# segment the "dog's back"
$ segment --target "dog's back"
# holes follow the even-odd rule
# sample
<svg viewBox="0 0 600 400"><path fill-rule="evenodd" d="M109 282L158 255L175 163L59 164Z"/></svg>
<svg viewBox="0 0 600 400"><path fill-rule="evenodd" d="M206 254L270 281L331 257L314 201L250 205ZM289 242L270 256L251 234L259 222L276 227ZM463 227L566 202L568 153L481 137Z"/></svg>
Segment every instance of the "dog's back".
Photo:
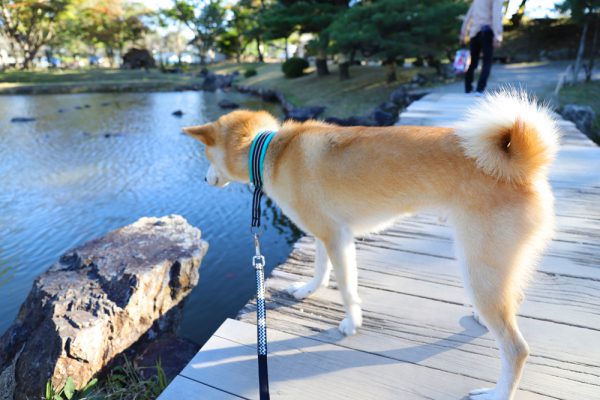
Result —
<svg viewBox="0 0 600 400"><path fill-rule="evenodd" d="M547 170L558 149L558 132L549 112L521 94L504 92L487 96L469 112L463 122L453 128L409 127L367 128L341 128L318 123L284 125L272 168L270 189L285 211L321 240L330 255L342 254L331 261L344 264L336 267L336 273L348 280L341 288L348 315L339 327L344 332L354 332L362 321L355 281L354 253L344 232L363 233L379 228L399 214L425 207L443 207L449 214L456 231L457 256L462 266L467 291L477 313L499 342L502 362L502 374L495 388L474 390L471 394L472 400L511 399L517 387L528 352L528 347L517 327L516 312L523 297L522 290L542 250L552 235L554 215L553 198L547 178ZM310 290L301 289L293 294L313 291L313 287L308 284Z"/></svg>

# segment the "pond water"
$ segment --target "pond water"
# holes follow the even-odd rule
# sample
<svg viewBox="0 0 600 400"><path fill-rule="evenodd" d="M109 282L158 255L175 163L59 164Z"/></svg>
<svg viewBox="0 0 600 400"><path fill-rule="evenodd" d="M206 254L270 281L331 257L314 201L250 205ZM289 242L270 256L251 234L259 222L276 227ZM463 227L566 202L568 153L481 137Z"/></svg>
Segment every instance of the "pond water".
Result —
<svg viewBox="0 0 600 400"><path fill-rule="evenodd" d="M181 127L211 121L225 112L216 105L224 97L252 109L266 108L279 115L277 107L237 93L190 92L8 96L0 96L0 335L12 323L35 278L43 272L67 250L145 216L182 215L193 225L199 227L211 247L201 265L199 284L187 299L180 334L202 345L226 317L234 316L253 294L255 279L250 262L253 250L249 229L251 205L251 193L248 187L237 183L220 190L209 186L202 181L208 164L201 144L181 133ZM264 209L266 229L262 246L270 270L286 258L297 235L278 209L270 205ZM10 123L12 117L36 117L36 122ZM170 114L181 109L185 114L179 118Z"/></svg>

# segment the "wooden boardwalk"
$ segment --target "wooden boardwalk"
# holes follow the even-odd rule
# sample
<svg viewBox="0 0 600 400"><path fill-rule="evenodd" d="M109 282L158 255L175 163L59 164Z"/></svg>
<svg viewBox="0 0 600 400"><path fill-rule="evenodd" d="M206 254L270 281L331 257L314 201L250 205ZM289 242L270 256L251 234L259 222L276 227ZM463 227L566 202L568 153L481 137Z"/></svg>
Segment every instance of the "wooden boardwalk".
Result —
<svg viewBox="0 0 600 400"><path fill-rule="evenodd" d="M287 261L276 269L267 283L271 391L273 399L464 399L470 389L491 386L499 375L499 360L496 344L487 331L473 320L453 254L450 228L431 215L421 214L401 219L388 230L357 240L360 292L364 309L364 327L353 337L343 338L335 328L344 315L340 297L332 285L300 303L282 290L291 283L310 278L314 255L314 240L308 236L299 241ZM519 323L532 351L516 399L600 399L600 149L567 122L560 122L564 135L559 156L551 171L551 180L556 198L557 233L539 266L520 311ZM255 313L252 301L242 311L239 321L228 319L161 396L160 400L203 399L257 399L257 370L255 356ZM400 123L412 125L451 125L476 98L460 94L432 94L412 104L401 116Z"/></svg>

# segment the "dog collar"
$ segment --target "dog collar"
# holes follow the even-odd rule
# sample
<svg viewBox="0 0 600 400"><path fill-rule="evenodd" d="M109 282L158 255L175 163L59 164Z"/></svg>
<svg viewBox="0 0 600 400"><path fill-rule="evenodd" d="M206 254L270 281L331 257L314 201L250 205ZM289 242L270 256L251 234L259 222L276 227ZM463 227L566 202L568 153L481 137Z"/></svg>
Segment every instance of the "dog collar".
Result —
<svg viewBox="0 0 600 400"><path fill-rule="evenodd" d="M263 167L265 155L270 142L275 135L275 132L269 131L263 131L256 136L251 144L249 156L249 168L250 182L254 185L254 189L252 211L252 222L251 226L253 230L260 228L260 219L261 211L260 204L263 193L262 189L263 179Z"/></svg>
<svg viewBox="0 0 600 400"><path fill-rule="evenodd" d="M265 155L268 147L276 132L268 131L262 131L253 140L250 148L249 159L249 170L250 182L257 188L262 188L263 180L263 167Z"/></svg>

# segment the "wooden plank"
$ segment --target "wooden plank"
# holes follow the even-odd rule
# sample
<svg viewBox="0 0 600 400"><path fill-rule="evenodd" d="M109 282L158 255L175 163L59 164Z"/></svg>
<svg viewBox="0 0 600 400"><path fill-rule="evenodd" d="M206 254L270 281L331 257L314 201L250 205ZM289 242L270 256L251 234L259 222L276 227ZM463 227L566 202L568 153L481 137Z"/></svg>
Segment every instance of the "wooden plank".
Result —
<svg viewBox="0 0 600 400"><path fill-rule="evenodd" d="M273 399L345 399L354 398L379 400L396 398L407 399L460 399L472 388L490 385L487 382L409 363L404 363L382 356L348 348L343 340L338 343L329 343L314 339L310 336L300 337L269 329L269 367L271 394ZM228 319L217 332L180 374L214 387L223 388L244 398L257 399L257 373L255 349L256 329L254 325ZM519 393L520 399L542 399L547 397L527 392Z"/></svg>
<svg viewBox="0 0 600 400"><path fill-rule="evenodd" d="M411 103L399 116L398 125L420 125L453 126L459 120L463 118L467 109L475 105L481 99L474 96L461 93L432 93L415 102ZM572 144L580 146L597 147L588 137L579 131L571 121L565 121L559 114L554 114L558 125L562 133L561 144Z"/></svg>
<svg viewBox="0 0 600 400"><path fill-rule="evenodd" d="M435 257L416 251L408 251L404 241L393 243L394 236L387 236L396 232L393 228L377 236L376 245L373 240L357 242L358 255L357 260L360 270L359 276L362 286L415 296L426 296L435 300L457 304L468 304L459 268L455 260L441 257ZM525 317L542 320L548 320L567 325L581 326L600 332L600 282L544 273L537 273L526 293L526 300L521 308L520 315ZM288 261L279 267L278 271L300 276L307 281L312 273L312 261L315 257L311 239L304 239L302 243L311 243L301 249L300 253L294 252Z"/></svg>
<svg viewBox="0 0 600 400"><path fill-rule="evenodd" d="M158 400L184 400L188 399L225 400L234 400L245 399L242 397L233 395L211 387L183 376L177 376L161 394L158 398Z"/></svg>
<svg viewBox="0 0 600 400"><path fill-rule="evenodd" d="M420 297L378 288L365 287L362 283L359 292L363 300L364 326L357 336L342 339L336 327L343 317L343 310L338 293L332 289L324 289L313 298L298 302L283 292L283 288L295 280L298 276L278 271L268 282L268 322L270 327L296 335L305 336L331 343L340 343L347 347L384 356L402 362L414 363L461 376L465 376L492 382L499 376L499 361L495 342L470 316L470 309L465 306L422 297L431 296L432 292L421 293ZM520 322L524 335L530 342L532 355L520 388L553 398L572 399L593 398L594 393L600 393L600 350L597 344L598 332L544 321L520 318ZM254 322L255 315L250 305L241 316L243 321Z"/></svg>

